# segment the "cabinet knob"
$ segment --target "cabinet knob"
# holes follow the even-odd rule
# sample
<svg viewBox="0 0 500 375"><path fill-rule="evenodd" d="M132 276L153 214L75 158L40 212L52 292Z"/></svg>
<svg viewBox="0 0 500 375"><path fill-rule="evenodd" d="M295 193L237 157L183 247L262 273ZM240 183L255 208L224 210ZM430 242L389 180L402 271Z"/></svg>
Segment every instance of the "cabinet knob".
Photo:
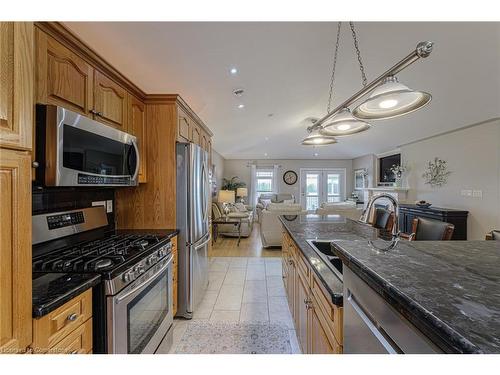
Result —
<svg viewBox="0 0 500 375"><path fill-rule="evenodd" d="M101 117L102 117L102 112L97 112L97 115Z"/></svg>
<svg viewBox="0 0 500 375"><path fill-rule="evenodd" d="M32 163L32 167L34 168L38 168L39 167L39 163L37 161L33 161Z"/></svg>
<svg viewBox="0 0 500 375"><path fill-rule="evenodd" d="M78 315L79 314L73 313L71 314L67 317L68 322L69 321L75 321L77 319Z"/></svg>
<svg viewBox="0 0 500 375"><path fill-rule="evenodd" d="M93 114L97 114L97 111L93 109L92 108L89 112Z"/></svg>

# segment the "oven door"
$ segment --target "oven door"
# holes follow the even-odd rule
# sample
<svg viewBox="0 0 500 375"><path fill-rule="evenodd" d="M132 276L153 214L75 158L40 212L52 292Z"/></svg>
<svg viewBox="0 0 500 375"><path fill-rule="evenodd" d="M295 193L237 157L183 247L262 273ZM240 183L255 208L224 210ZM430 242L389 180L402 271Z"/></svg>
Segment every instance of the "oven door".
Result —
<svg viewBox="0 0 500 375"><path fill-rule="evenodd" d="M172 306L172 253L163 261L158 264L116 295L107 297L108 343L108 353L126 354L131 353L154 353L173 324Z"/></svg>
<svg viewBox="0 0 500 375"><path fill-rule="evenodd" d="M46 185L65 186L136 186L140 164L138 147L136 137L61 107L51 106L46 106L45 117L46 125L46 143L45 150L47 154L45 159L46 171L45 181ZM57 139L57 145L50 141L54 134ZM55 163L52 156L56 148Z"/></svg>

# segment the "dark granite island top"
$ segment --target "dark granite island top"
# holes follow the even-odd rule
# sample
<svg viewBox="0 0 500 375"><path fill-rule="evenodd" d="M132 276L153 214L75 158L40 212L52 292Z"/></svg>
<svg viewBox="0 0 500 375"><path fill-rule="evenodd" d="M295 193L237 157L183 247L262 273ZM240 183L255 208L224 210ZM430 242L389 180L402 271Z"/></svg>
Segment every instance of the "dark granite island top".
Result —
<svg viewBox="0 0 500 375"><path fill-rule="evenodd" d="M356 241L333 241L333 250L349 268L366 282L397 310L410 321L445 352L466 353L500 353L500 242L494 241L400 241L396 248L387 252L376 251L364 240Z"/></svg>
<svg viewBox="0 0 500 375"><path fill-rule="evenodd" d="M96 274L72 274L50 273L34 273L32 284L33 290L32 294L33 312L33 317L38 318L43 316L54 310L73 298L96 285L100 282L100 275Z"/></svg>
<svg viewBox="0 0 500 375"><path fill-rule="evenodd" d="M343 286L342 282L332 271L305 240L309 239L324 240L360 240L375 239L379 236L379 231L370 226L364 225L338 215L321 215L310 214L306 215L285 215L279 216L280 220L303 254L331 296L333 304L343 306Z"/></svg>

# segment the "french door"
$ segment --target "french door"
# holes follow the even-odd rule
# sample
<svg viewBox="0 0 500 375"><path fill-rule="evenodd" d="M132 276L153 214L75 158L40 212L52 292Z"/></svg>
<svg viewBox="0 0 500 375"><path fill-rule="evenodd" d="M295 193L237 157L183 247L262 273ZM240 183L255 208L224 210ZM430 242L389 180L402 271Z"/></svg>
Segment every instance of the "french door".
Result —
<svg viewBox="0 0 500 375"><path fill-rule="evenodd" d="M324 202L341 202L345 200L345 175L346 173L344 169L301 169L301 203L303 208L309 212L313 212Z"/></svg>

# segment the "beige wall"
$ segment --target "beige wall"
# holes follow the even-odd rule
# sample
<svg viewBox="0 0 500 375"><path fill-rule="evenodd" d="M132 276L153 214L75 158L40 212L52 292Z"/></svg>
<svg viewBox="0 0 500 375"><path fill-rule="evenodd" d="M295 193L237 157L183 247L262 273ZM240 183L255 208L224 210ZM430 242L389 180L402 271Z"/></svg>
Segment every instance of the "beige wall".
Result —
<svg viewBox="0 0 500 375"><path fill-rule="evenodd" d="M250 187L251 175L251 168L247 165L252 162L257 162L257 166L266 166L281 165L280 174L278 178L280 184L279 189L279 193L292 193L299 202L300 186L300 181L291 186L283 183L283 175L286 171L291 170L295 171L300 179L300 168L346 168L346 195L348 196L352 193L353 183L352 160L348 159L344 160L274 160L267 159L263 160L225 159L224 177L229 178L237 175L243 181Z"/></svg>
<svg viewBox="0 0 500 375"><path fill-rule="evenodd" d="M220 188L222 184L222 180L224 176L225 159L216 151L212 149L212 162L214 166L215 164L215 177L217 186L217 190L220 190Z"/></svg>
<svg viewBox="0 0 500 375"><path fill-rule="evenodd" d="M468 239L484 239L485 233L496 228L500 228L500 120L496 119L483 124L474 126L450 133L402 146L401 147L403 163L407 163L411 169L408 174L409 194L409 201L424 199L432 202L434 206L450 208L464 209L469 211L468 224ZM422 175L429 161L434 159L435 156L447 161L451 174L446 185L440 188L433 188L423 182ZM461 195L461 190L482 190L482 198L465 197Z"/></svg>

